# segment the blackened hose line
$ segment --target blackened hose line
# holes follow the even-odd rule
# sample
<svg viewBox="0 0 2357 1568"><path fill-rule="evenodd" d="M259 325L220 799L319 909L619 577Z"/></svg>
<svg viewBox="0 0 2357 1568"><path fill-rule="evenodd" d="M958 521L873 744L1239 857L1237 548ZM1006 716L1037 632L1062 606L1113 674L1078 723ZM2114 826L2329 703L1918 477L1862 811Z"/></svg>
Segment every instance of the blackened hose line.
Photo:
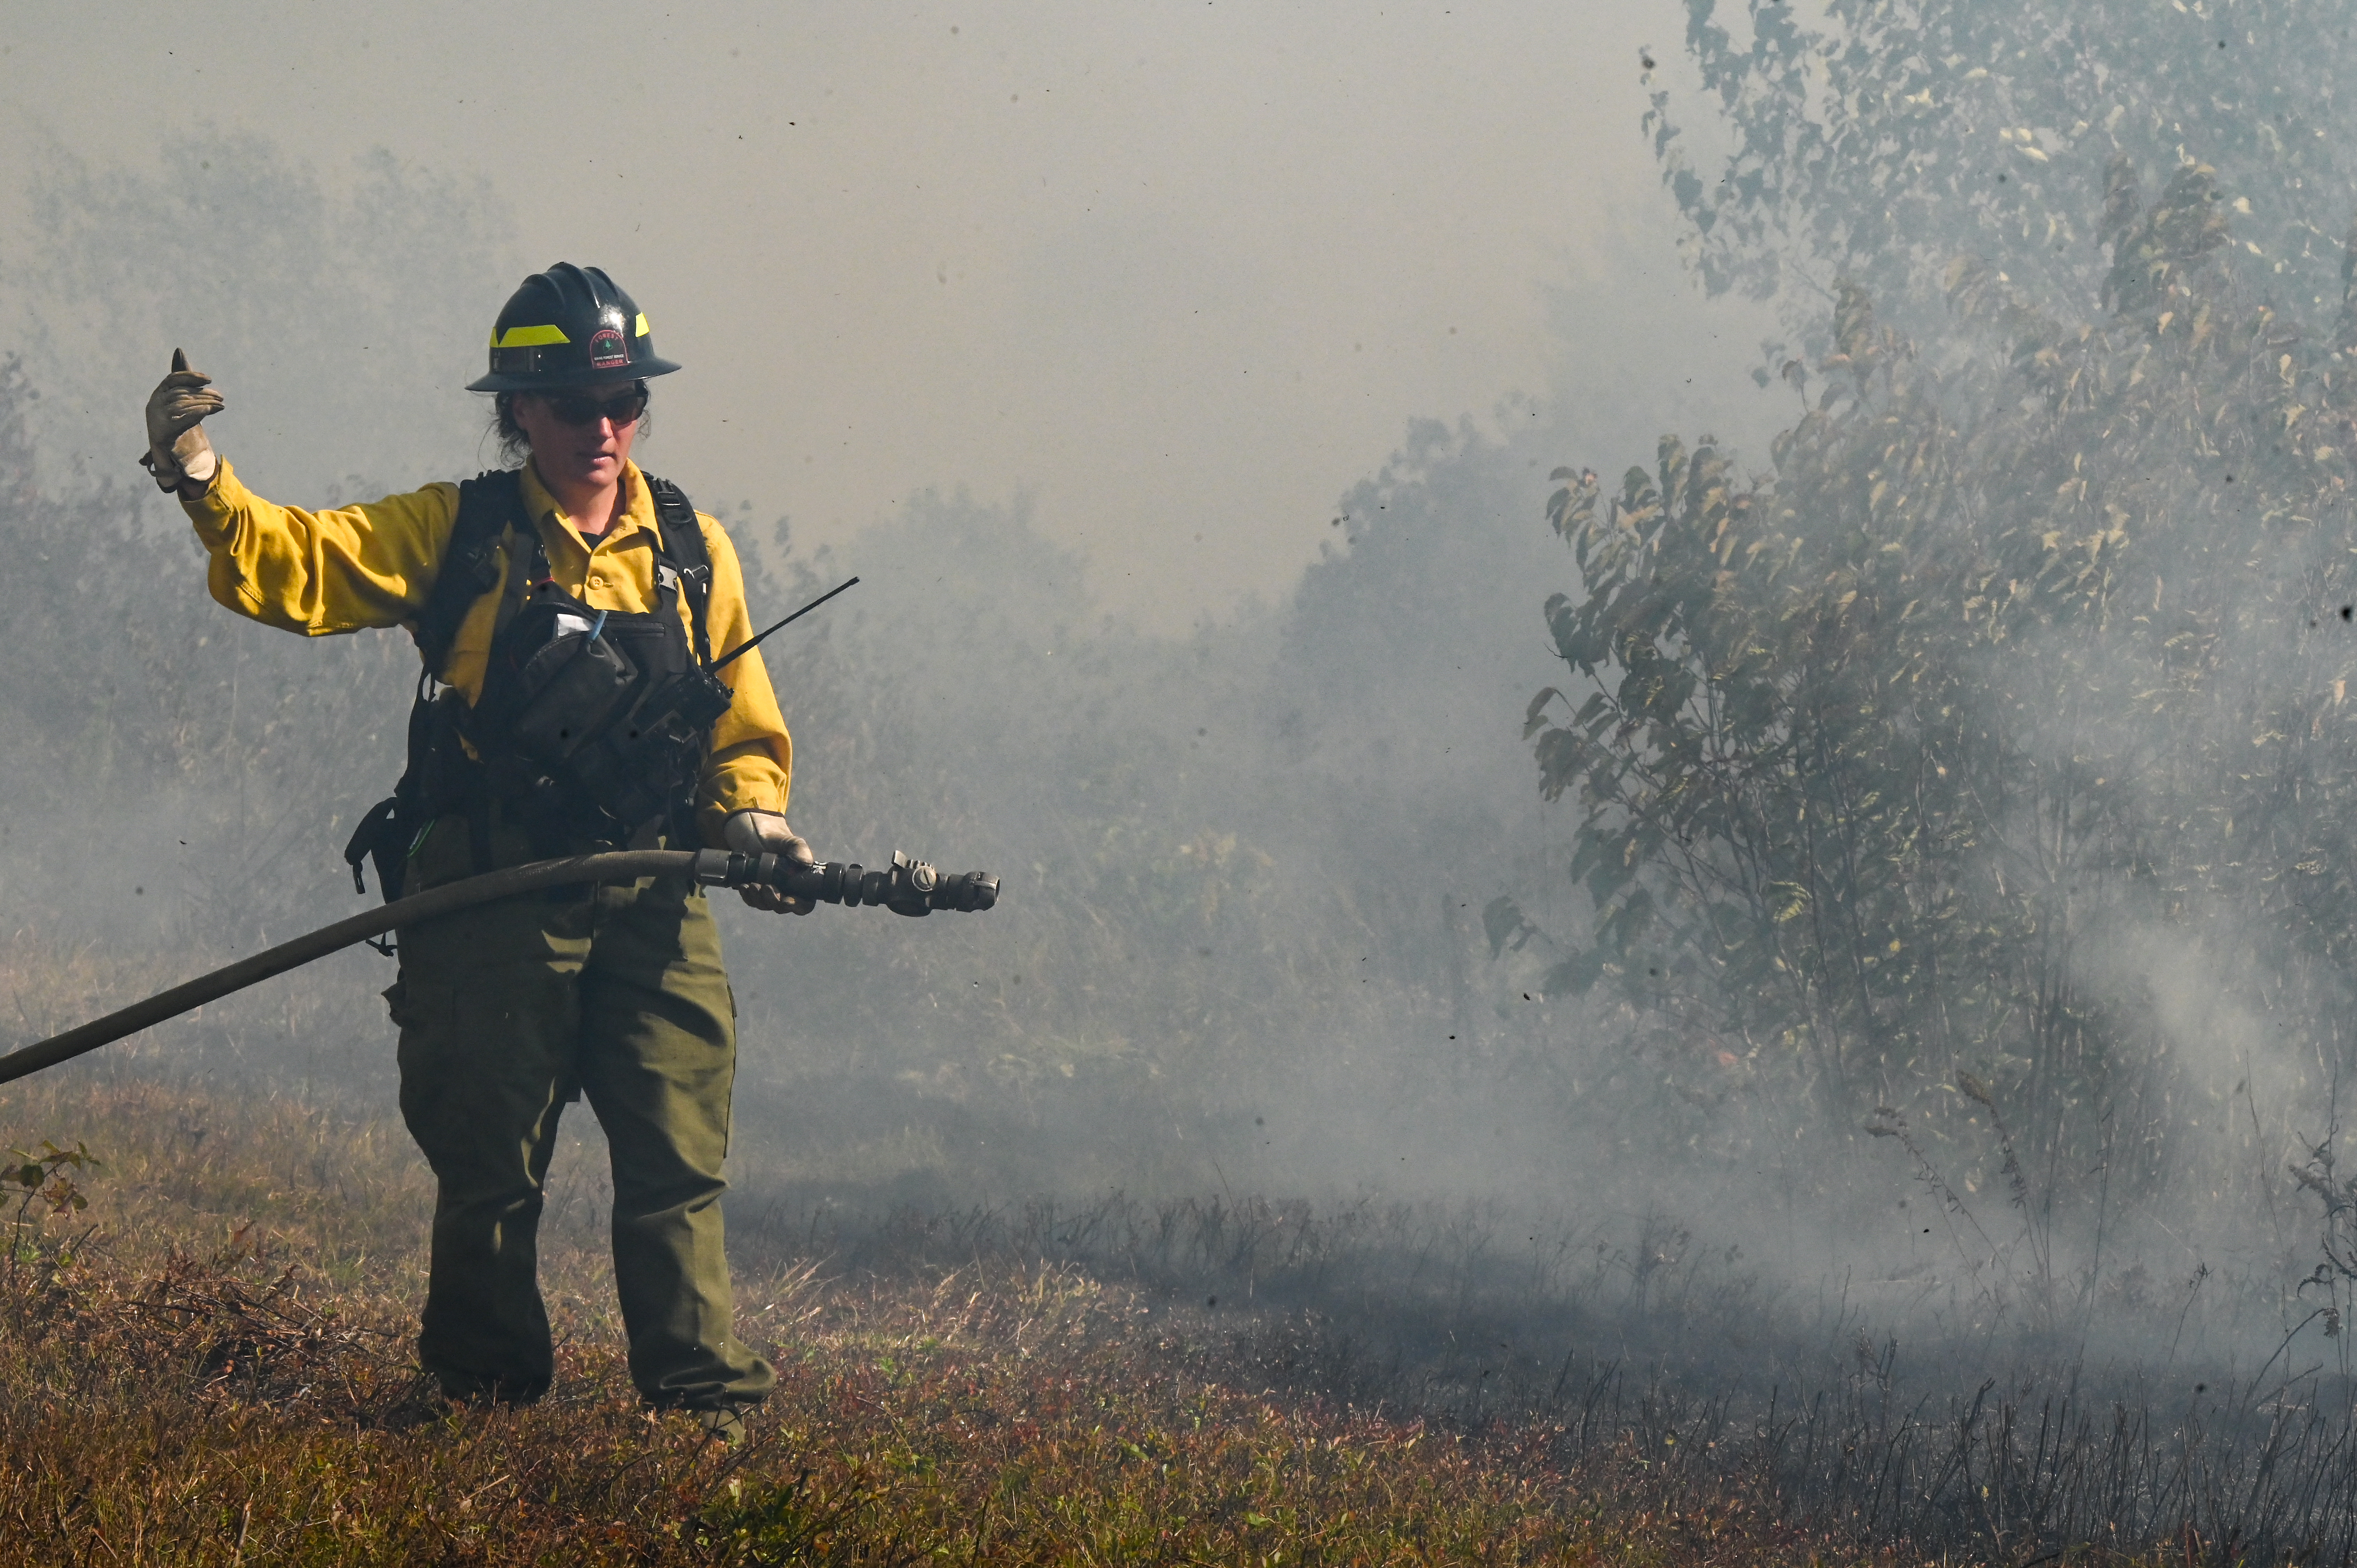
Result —
<svg viewBox="0 0 2357 1568"><path fill-rule="evenodd" d="M0 1084L15 1081L386 931L522 894L566 886L683 875L708 886L745 886L759 883L780 887L790 895L842 904L882 903L904 914L925 914L933 909L980 910L994 906L998 879L977 872L947 877L898 854L890 871L863 872L857 865L811 865L724 852L650 850L601 853L542 862L490 872L406 897L264 950L66 1032L0 1057Z"/></svg>

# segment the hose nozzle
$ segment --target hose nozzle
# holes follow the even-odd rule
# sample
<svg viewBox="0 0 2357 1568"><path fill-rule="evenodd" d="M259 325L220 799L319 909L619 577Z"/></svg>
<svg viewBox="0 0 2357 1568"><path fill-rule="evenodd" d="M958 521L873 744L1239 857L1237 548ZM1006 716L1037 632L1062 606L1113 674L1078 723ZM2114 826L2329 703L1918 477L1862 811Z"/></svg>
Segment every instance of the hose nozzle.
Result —
<svg viewBox="0 0 2357 1568"><path fill-rule="evenodd" d="M758 884L775 887L792 897L850 907L882 906L905 916L922 917L935 911L975 912L994 908L999 889L999 877L981 871L945 875L931 865L895 851L889 867L870 869L853 864L826 863L813 865L784 859L773 854L752 855L706 849L697 854L694 865L696 880L704 885L742 887Z"/></svg>

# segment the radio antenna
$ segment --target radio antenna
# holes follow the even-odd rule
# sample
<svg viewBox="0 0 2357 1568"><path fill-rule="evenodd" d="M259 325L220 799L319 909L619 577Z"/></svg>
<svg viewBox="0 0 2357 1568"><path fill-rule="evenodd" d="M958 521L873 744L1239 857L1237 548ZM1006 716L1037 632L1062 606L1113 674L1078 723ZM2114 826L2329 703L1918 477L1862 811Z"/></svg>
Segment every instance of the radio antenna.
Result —
<svg viewBox="0 0 2357 1568"><path fill-rule="evenodd" d="M716 671L757 646L770 636L860 582L860 578L856 575L793 612L752 638L707 667L707 672Z"/></svg>

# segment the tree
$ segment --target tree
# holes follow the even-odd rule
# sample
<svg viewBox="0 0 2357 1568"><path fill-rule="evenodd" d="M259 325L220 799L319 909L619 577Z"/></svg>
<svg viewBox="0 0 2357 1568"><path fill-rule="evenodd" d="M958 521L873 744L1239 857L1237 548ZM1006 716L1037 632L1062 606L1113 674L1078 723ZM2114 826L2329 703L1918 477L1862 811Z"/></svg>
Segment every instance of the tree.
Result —
<svg viewBox="0 0 2357 1568"><path fill-rule="evenodd" d="M1645 124L1667 185L1691 225L1692 255L1712 291L1786 292L1796 314L1814 317L1831 302L1835 278L1852 278L1914 331L1935 326L1940 278L1952 254L1978 253L2040 308L2070 319L2089 307L2104 275L2106 168L2116 160L2157 179L2189 163L2209 164L2241 218L2230 265L2249 295L2265 295L2285 320L2328 323L2341 298L2341 226L2357 200L2357 175L2345 150L2357 128L2337 89L2357 63L2357 27L2310 0L2002 0L1968 4L1830 0L1812 16L1787 0L1749 0L1737 19L1717 0L1689 0L1685 48L1711 109L1690 134L1667 86L1655 91Z"/></svg>
<svg viewBox="0 0 2357 1568"><path fill-rule="evenodd" d="M1551 598L1546 619L1572 679L1529 705L1543 790L1580 803L1576 865L1598 911L1594 937L1555 968L1551 990L1609 989L1676 1075L1727 1074L1803 1095L1840 1122L1934 1101L1946 1085L2025 1107L2015 1132L2046 1155L2102 1147L2158 1180L2184 1153L2189 1016L2167 970L2199 975L2305 1049L2266 1054L2278 1088L2315 1090L2352 1059L2350 968L2357 920L2357 709L2346 701L2357 663L2357 517L2351 510L2357 357L2302 336L2220 263L2233 239L2212 171L2186 167L2149 206L2121 159L2096 226L2111 249L2108 320L2058 321L1980 259L1952 261L1944 289L1972 351L1935 365L1874 317L1863 287L1840 286L1821 394L1775 447L1772 474L1745 480L1717 449L1665 439L1652 468L1631 468L1616 493L1568 468L1547 512L1580 569L1581 592ZM1519 909L1492 909L1493 942L1528 934Z"/></svg>

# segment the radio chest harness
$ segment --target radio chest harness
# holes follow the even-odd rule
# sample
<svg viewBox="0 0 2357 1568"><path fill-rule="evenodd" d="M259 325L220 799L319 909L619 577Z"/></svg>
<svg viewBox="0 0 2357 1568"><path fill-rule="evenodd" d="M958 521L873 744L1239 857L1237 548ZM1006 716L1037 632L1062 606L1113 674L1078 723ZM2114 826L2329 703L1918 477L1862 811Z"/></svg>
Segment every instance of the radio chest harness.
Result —
<svg viewBox="0 0 2357 1568"><path fill-rule="evenodd" d="M727 711L733 693L716 676L707 634L711 569L699 521L677 486L648 477L656 512L657 608L647 614L593 610L552 582L539 530L524 511L517 473L496 470L461 483L459 510L439 575L414 623L424 666L409 724L407 768L393 794L364 814L344 854L362 891L361 862L373 861L385 898L399 897L409 855L427 826L451 811L466 815L477 873L491 870L490 827L493 808L531 832L537 854L556 854L586 842L620 846L658 828L680 843L693 838L693 800L714 723ZM471 710L457 691L436 681L468 610L500 582L499 547L511 532L516 538L484 683Z"/></svg>

